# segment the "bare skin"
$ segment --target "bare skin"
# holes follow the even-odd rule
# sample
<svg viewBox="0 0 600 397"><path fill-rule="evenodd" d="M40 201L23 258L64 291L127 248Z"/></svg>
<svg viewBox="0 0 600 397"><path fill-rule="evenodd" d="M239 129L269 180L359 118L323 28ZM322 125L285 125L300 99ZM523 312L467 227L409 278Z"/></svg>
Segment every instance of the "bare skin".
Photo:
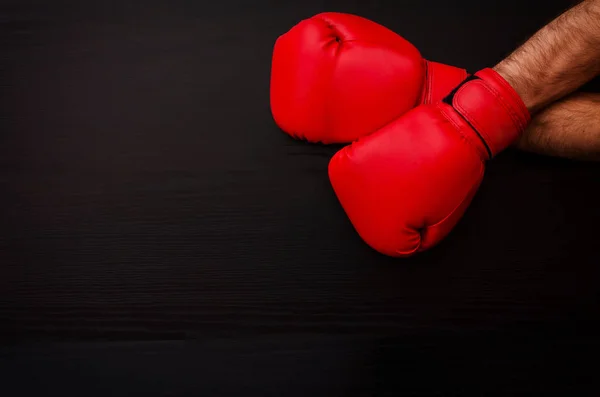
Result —
<svg viewBox="0 0 600 397"><path fill-rule="evenodd" d="M574 93L559 101L553 103L534 117L528 128L515 145L519 149L544 155L557 156L578 160L600 161L600 93Z"/></svg>
<svg viewBox="0 0 600 397"><path fill-rule="evenodd" d="M532 124L515 146L519 148L544 154L558 155L581 159L596 159L600 157L600 105L597 94L577 94L569 96L558 102L556 101L572 93L600 73L600 0L585 0L562 14L537 32L525 43L493 68L505 78L518 93L533 116Z"/></svg>
<svg viewBox="0 0 600 397"><path fill-rule="evenodd" d="M527 41L493 68L508 81L521 97L532 114L534 114L556 100L568 95L600 73L600 0L585 0L562 14L537 32Z"/></svg>

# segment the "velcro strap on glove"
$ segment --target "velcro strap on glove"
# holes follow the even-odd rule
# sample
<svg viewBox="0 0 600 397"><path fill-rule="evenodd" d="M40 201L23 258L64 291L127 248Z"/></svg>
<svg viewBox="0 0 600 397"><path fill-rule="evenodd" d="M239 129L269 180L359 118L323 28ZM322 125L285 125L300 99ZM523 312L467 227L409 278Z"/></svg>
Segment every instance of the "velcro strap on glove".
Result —
<svg viewBox="0 0 600 397"><path fill-rule="evenodd" d="M487 68L478 72L464 81L447 96L443 101L449 104L465 119L478 134L486 146L490 158L502 151L518 138L528 125L531 117L527 108L520 97L507 81L492 69Z"/></svg>

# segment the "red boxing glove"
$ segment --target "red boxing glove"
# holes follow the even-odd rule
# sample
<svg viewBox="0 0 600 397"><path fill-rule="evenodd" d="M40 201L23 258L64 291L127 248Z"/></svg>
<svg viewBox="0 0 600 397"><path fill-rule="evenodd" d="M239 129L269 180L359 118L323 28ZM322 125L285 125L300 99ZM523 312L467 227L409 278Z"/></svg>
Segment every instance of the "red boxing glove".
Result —
<svg viewBox="0 0 600 397"><path fill-rule="evenodd" d="M322 13L301 22L279 38L275 44L272 61L270 96L272 114L279 127L293 137L321 143L347 143L376 130L418 105L440 100L468 75L464 69L424 60L413 45L392 31L374 22L358 16L340 13Z"/></svg>
<svg viewBox="0 0 600 397"><path fill-rule="evenodd" d="M356 230L366 243L379 252L392 256L406 256L431 248L445 237L460 219L475 194L484 174L484 162L508 146L523 132L530 120L530 114L520 97L502 77L491 69L484 69L464 81L440 103L419 106L376 132L338 151L330 161L329 175L334 191Z"/></svg>

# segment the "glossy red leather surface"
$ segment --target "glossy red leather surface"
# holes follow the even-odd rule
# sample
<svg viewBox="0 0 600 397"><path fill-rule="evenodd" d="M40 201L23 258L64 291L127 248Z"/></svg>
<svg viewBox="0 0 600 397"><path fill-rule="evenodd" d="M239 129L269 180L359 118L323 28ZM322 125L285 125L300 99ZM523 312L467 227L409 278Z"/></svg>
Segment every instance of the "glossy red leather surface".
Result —
<svg viewBox="0 0 600 397"><path fill-rule="evenodd" d="M298 24L277 39L273 50L270 92L271 112L278 126L293 137L313 142L332 143L347 143L376 130L422 102L428 103L442 98L467 75L464 69L425 61L414 46L396 33L372 21L355 15L339 13L321 13Z"/></svg>
<svg viewBox="0 0 600 397"><path fill-rule="evenodd" d="M443 239L457 223L475 195L484 174L484 162L488 157L486 145L498 150L503 149L497 142L509 142L521 133L529 120L520 100L512 88L494 72L486 69L477 74L478 78L466 82L455 92L452 103L465 104L460 110L444 102L419 106L376 132L340 150L329 162L329 175L334 191L356 230L366 243L379 252L392 256L406 256L431 248ZM486 137L485 145L480 136ZM483 126L476 131L472 127Z"/></svg>

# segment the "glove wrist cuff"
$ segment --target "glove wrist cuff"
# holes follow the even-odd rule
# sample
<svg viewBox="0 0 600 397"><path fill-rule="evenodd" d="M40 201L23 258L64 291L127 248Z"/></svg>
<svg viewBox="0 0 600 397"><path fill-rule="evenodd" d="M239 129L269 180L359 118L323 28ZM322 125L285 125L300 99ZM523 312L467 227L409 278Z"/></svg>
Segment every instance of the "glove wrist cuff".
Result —
<svg viewBox="0 0 600 397"><path fill-rule="evenodd" d="M466 70L464 69L436 62L424 60L425 78L425 82L420 101L421 104L428 104L437 102L441 100L452 91L452 89L467 78L468 74Z"/></svg>
<svg viewBox="0 0 600 397"><path fill-rule="evenodd" d="M497 72L488 68L480 71L460 84L444 101L452 106L474 129L485 144L490 158L506 148L524 131L530 120L530 115L525 105L515 90Z"/></svg>

